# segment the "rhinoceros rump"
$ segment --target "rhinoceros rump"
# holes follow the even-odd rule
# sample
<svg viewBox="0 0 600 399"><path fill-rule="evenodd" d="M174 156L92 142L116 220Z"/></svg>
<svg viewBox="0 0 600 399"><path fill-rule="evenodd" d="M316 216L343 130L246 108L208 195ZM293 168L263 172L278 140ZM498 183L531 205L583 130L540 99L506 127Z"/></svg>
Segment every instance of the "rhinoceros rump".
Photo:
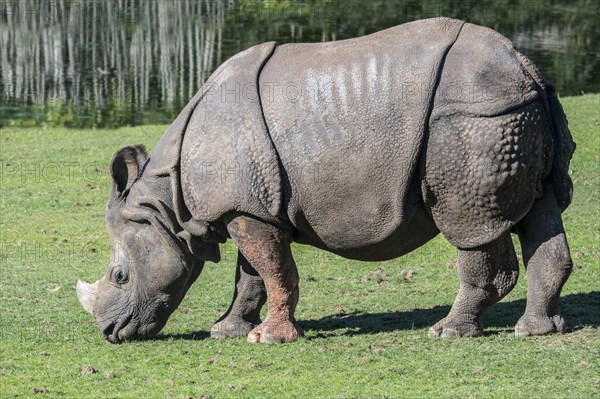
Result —
<svg viewBox="0 0 600 399"><path fill-rule="evenodd" d="M484 311L507 294L517 282L518 263L509 233L518 233L528 271L527 308L514 329L518 336L562 331L564 324L557 303L572 266L561 218L572 197L572 184L567 172L574 145L554 89L506 38L486 28L445 17L410 23L356 39L314 44L259 44L235 56L220 66L175 120L149 156L141 144L118 150L111 163L113 182L105 216L114 255L104 276L93 285L78 281L77 294L84 308L93 314L107 339L113 342L156 335L200 273L205 261L219 262L219 244L231 237L238 248L235 294L230 308L212 328L212 337L248 336L250 342L291 342L303 333L293 317L298 298L298 275L289 244L294 241L310 245L350 258L368 261L393 259L417 248L441 232L458 250L460 289L450 313L430 329L431 336L478 336L484 331L478 320ZM259 310L268 301L268 316L261 323Z"/></svg>

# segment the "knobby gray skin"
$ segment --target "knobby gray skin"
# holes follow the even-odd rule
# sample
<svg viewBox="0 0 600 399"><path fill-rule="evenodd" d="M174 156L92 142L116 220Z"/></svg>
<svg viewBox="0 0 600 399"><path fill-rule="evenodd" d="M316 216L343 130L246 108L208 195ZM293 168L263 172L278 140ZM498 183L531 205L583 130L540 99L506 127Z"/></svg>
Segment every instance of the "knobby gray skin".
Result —
<svg viewBox="0 0 600 399"><path fill-rule="evenodd" d="M113 186L105 215L114 255L103 278L94 284L78 282L78 296L85 309L92 313L110 342L150 337L159 331L197 277L206 261L219 262L219 244L232 238L238 249L234 298L227 312L212 326L211 335L218 338L246 336L250 342L292 342L303 334L293 315L299 298L299 277L290 247L291 241L311 245L348 258L370 261L392 259L418 248L440 233L458 249L459 293L448 315L429 330L432 337L481 336L480 316L515 287L519 268L510 233L519 234L528 281L527 309L514 328L517 337L563 331L565 323L559 312L559 298L572 266L561 215L572 200L572 184L567 171L575 147L555 91L525 56L517 52L506 38L489 29L443 17L406 24L357 39L317 44L259 44L237 55L220 66L166 132L149 157L142 146L127 147L116 153L111 166ZM268 303L266 320L259 320L263 304Z"/></svg>

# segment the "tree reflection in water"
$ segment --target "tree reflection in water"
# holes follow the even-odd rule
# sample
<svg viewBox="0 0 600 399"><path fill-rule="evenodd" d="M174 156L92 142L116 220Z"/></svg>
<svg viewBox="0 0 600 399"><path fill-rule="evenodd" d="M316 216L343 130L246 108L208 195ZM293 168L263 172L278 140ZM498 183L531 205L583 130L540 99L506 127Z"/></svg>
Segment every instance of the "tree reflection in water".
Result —
<svg viewBox="0 0 600 399"><path fill-rule="evenodd" d="M169 123L219 64L232 55L254 44L271 40L282 42L313 42L342 39L359 36L416 19L439 16L455 17L495 29L512 39L518 49L528 55L547 77L555 83L561 96L600 91L600 54L595 47L600 39L600 29L596 21L600 8L597 0L552 1L496 1L464 0L460 1L324 0L278 2L253 0L205 0L201 1L123 0L100 2L81 0L14 0L0 4L0 125L62 125L76 127L110 127L156 123Z"/></svg>

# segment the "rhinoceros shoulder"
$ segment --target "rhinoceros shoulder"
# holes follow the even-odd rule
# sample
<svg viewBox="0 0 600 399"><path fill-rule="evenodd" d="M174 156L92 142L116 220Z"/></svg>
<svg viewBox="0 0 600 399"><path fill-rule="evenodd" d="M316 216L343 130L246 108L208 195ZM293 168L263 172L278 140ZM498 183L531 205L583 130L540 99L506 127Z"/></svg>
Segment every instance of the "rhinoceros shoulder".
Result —
<svg viewBox="0 0 600 399"><path fill-rule="evenodd" d="M230 211L244 212L270 220L277 214L281 205L281 183L278 159L265 124L257 81L261 70L275 49L276 43L270 42L254 46L232 57L214 72L201 89L202 93L186 126L181 148L181 186L184 200L194 219L209 222L214 221Z"/></svg>

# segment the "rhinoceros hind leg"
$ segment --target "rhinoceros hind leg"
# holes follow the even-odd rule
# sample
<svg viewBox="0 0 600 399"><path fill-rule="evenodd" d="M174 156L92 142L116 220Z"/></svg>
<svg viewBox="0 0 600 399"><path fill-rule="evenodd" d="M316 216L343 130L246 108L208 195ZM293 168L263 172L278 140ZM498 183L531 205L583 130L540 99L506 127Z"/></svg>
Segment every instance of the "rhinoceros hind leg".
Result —
<svg viewBox="0 0 600 399"><path fill-rule="evenodd" d="M504 297L516 284L518 276L518 263L509 232L506 232L497 239L489 243L473 249L459 249L458 256L458 265L460 284L459 292L453 305L448 315L433 326L429 332L429 336L438 336L444 338L478 336L483 334L483 328L479 322L481 315L492 305Z"/></svg>
<svg viewBox="0 0 600 399"><path fill-rule="evenodd" d="M292 240L291 232L246 216L240 216L233 219L228 225L228 229L232 238L240 251L262 278L266 287L268 306L268 313L263 323L251 330L248 335L248 342L278 343L293 342L304 334L295 321L294 314L299 295L298 285L299 279L295 263L292 256L290 245Z"/></svg>
<svg viewBox="0 0 600 399"><path fill-rule="evenodd" d="M233 300L228 310L211 328L211 338L235 338L247 336L249 332L261 323L260 316L260 312L266 301L267 295L264 281L239 250L238 255L235 280L235 288Z"/></svg>
<svg viewBox="0 0 600 399"><path fill-rule="evenodd" d="M561 211L557 204L553 192L549 190L542 198L536 202L530 211L517 225L517 230L523 251L523 257L527 270L528 292L525 312L515 326L515 336L541 335L556 332L562 332L564 328L564 320L559 311L559 301L561 289L568 278L572 269L572 263L561 216Z"/></svg>

